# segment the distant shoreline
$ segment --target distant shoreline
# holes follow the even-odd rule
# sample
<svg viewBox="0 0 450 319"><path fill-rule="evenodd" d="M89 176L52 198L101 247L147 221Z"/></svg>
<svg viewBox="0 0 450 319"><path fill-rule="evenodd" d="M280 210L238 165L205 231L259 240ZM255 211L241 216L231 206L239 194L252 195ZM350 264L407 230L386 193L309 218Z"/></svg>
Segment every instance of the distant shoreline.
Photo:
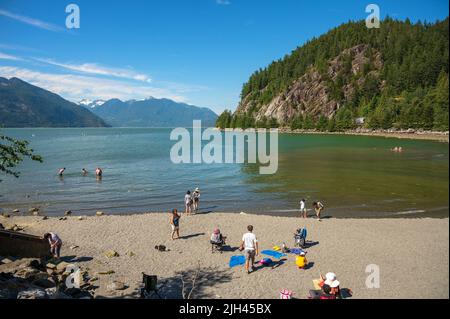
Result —
<svg viewBox="0 0 450 319"><path fill-rule="evenodd" d="M313 130L305 130L301 129L293 130L287 127L279 127L279 133L284 134L305 134L328 135L344 135L365 136L369 136L391 138L435 141L449 143L449 132L413 130L378 130L360 129L336 132L321 131ZM218 129L221 131L231 130L229 129Z"/></svg>
<svg viewBox="0 0 450 319"><path fill-rule="evenodd" d="M293 130L285 128L280 128L280 133L287 134L316 134L339 135L349 135L368 136L381 137L392 138L405 139L428 140L449 143L449 132L422 131L410 130L395 131L393 130L353 130L341 132L322 132L314 130Z"/></svg>

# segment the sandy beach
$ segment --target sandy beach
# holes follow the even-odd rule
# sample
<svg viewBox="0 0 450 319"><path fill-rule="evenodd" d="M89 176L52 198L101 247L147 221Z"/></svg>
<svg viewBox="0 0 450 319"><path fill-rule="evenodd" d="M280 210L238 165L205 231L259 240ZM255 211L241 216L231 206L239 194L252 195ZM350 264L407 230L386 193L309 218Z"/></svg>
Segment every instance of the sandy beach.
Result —
<svg viewBox="0 0 450 319"><path fill-rule="evenodd" d="M200 269L193 298L278 298L280 290L284 288L294 291L296 298L306 298L309 290L313 288L312 280L317 278L319 274L331 271L337 274L343 288L352 288L354 299L365 298L449 298L449 219L325 219L321 222L313 219L247 215L228 213L212 213L181 217L181 239L171 241L168 213L150 213L137 215L84 217L81 221L76 215L60 221L57 217L45 220L38 216L13 216L9 218L0 217L0 222L6 227L16 224L24 228L24 232L40 235L48 231L57 232L63 240L62 256L88 269L90 274L98 277L96 297L133 297L141 279L141 273L154 274L165 284L160 291L162 298L181 298L181 283L180 274L184 273L186 279ZM307 239L315 243L308 250L307 258L313 265L308 271L296 269L294 256L290 255L275 268L261 268L249 275L245 273L243 266L229 268L228 263L231 256L241 254L237 249L248 224L254 225L261 249L269 249L284 242L289 246L293 246L293 233L296 228L307 226L309 235ZM225 252L212 254L209 239L210 233L217 225L228 238L227 243L230 247ZM366 267L371 264L380 266L380 289L370 289L366 287ZM105 287L115 279L129 286L125 291L110 292ZM170 251L161 253L153 247L164 244ZM109 258L104 255L109 250L115 250L120 256ZM97 273L113 270L114 274L102 275ZM80 246L71 250L72 245Z"/></svg>

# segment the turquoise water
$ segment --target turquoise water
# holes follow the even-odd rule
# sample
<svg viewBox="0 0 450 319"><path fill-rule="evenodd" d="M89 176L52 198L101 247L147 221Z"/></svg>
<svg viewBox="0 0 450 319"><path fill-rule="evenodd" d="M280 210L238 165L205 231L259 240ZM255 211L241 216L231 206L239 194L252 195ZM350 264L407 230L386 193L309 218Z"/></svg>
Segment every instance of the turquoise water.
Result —
<svg viewBox="0 0 450 319"><path fill-rule="evenodd" d="M168 153L175 142L170 140L170 129L150 129L102 128L97 129L3 129L5 134L30 141L32 148L45 159L43 164L26 161L18 167L22 174L19 179L5 176L0 184L0 208L6 211L17 208L26 211L31 207L39 206L48 215L62 215L67 209L79 214L92 214L99 210L109 213L134 213L154 211L166 211L174 207L182 209L185 192L199 186L202 192L201 203L202 212L221 211L291 215L296 214L300 198L307 198L309 207L314 200L319 200L326 204L325 215L336 217L385 217L448 216L448 193L449 161L448 144L436 142L392 139L359 136L279 134L279 169L275 175L260 175L258 164L173 164ZM105 175L100 182L92 175L96 167L102 167ZM391 148L400 145L406 150L400 154L390 152ZM64 178L60 179L56 173L61 166L67 168ZM81 168L87 168L90 174L84 178L81 174Z"/></svg>

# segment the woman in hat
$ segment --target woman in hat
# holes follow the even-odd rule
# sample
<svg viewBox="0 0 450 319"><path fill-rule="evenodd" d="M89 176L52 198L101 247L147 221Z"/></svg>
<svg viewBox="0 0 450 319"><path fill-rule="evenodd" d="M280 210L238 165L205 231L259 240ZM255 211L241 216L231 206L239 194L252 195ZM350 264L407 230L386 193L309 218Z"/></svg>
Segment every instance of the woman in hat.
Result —
<svg viewBox="0 0 450 319"><path fill-rule="evenodd" d="M199 204L200 192L199 188L197 187L194 191L192 195L193 201L193 210L197 213L199 208Z"/></svg>
<svg viewBox="0 0 450 319"><path fill-rule="evenodd" d="M321 276L321 280L320 285L324 293L331 295L337 298L340 297L340 283L337 279L337 277L335 273L330 272L325 275L325 278L322 274Z"/></svg>

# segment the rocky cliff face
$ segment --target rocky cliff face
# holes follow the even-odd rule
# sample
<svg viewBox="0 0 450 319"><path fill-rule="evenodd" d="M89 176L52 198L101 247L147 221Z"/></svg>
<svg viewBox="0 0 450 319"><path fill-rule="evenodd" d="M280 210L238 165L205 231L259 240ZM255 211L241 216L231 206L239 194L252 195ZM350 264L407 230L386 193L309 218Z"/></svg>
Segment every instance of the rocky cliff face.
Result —
<svg viewBox="0 0 450 319"><path fill-rule="evenodd" d="M356 86L362 86L368 76L378 77L383 64L382 58L380 53L373 50L368 54L369 47L366 45L359 45L343 51L338 57L328 61L327 70L321 73L316 67L311 66L305 74L294 82L283 92L274 98L270 103L261 105L256 105L250 100L248 96L243 98L236 111L237 114L249 113L250 110L255 110L253 116L258 120L264 117L269 118L276 118L280 124L287 124L299 115L311 115L315 117L322 115L331 118L342 105L347 101L351 99ZM339 77L342 72L351 72L352 81L348 83L343 83L341 90L343 99L338 100L332 96L331 92L330 83L336 83ZM364 68L370 64L372 68L366 72Z"/></svg>

